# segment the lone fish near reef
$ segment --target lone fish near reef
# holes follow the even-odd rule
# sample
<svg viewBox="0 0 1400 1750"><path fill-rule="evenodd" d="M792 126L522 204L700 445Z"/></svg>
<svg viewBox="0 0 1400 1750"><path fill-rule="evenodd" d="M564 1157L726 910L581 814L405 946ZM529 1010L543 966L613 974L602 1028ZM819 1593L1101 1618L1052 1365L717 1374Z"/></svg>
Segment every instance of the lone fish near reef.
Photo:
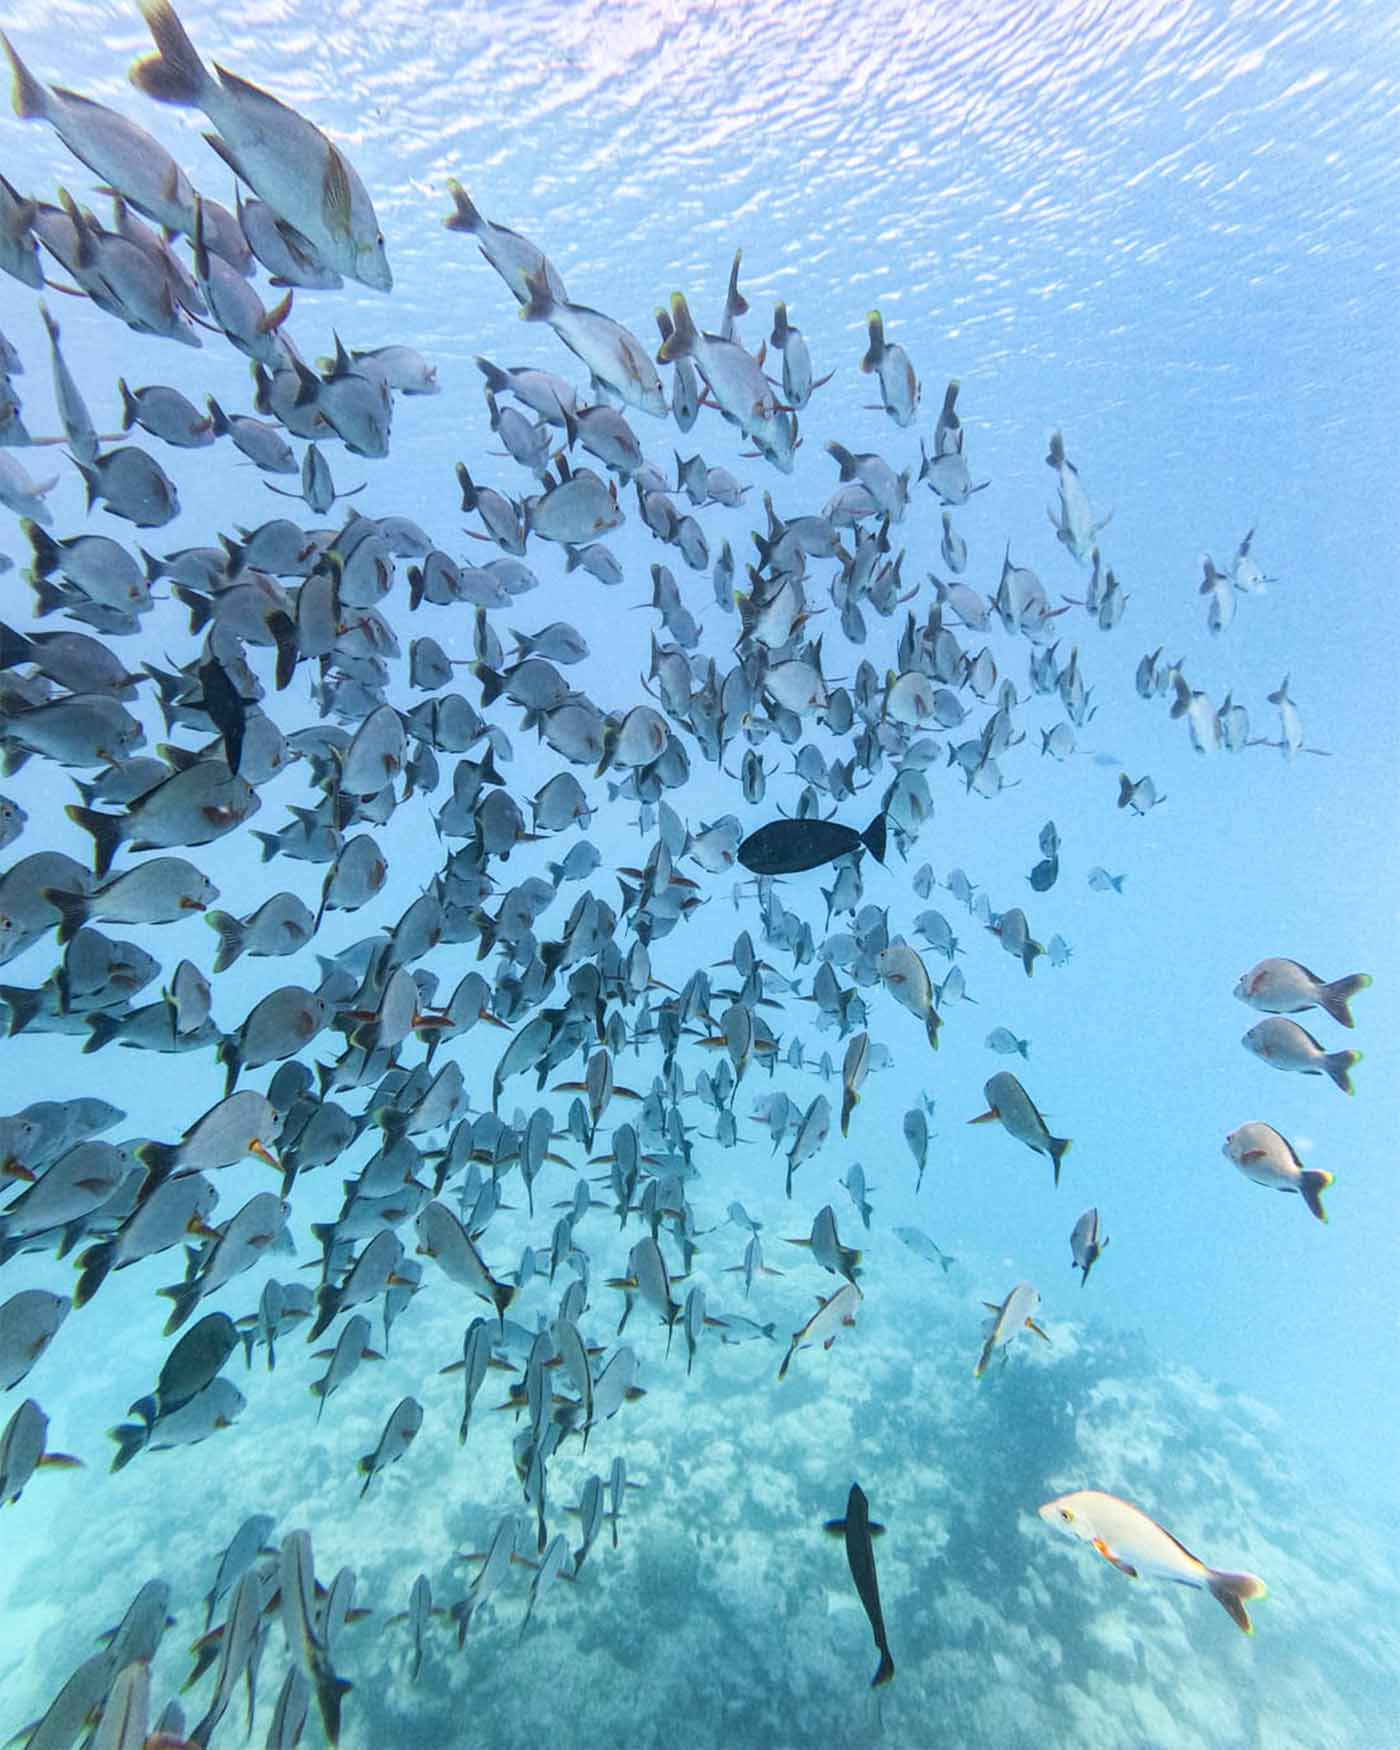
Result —
<svg viewBox="0 0 1400 1750"><path fill-rule="evenodd" d="M847 855L866 849L883 864L886 840L885 815L878 814L863 833L834 821L781 818L761 827L742 841L736 856L741 865L756 875L777 875L797 873L825 865Z"/></svg>
<svg viewBox="0 0 1400 1750"><path fill-rule="evenodd" d="M1110 1494L1087 1489L1064 1495L1041 1506L1037 1513L1043 1521L1066 1535L1088 1544L1115 1567L1132 1578L1151 1577L1210 1591L1245 1634L1254 1631L1245 1603L1268 1596L1266 1584L1252 1573L1218 1570L1207 1566L1139 1508Z"/></svg>
<svg viewBox="0 0 1400 1750"><path fill-rule="evenodd" d="M884 1532L884 1525L872 1523L869 1517L868 1500L858 1483L853 1483L850 1490L845 1518L827 1521L824 1528L829 1534L843 1536L852 1577L862 1604L866 1610L880 1659L870 1687L879 1687L891 1680L896 1671L889 1647L880 1600L872 1538Z"/></svg>

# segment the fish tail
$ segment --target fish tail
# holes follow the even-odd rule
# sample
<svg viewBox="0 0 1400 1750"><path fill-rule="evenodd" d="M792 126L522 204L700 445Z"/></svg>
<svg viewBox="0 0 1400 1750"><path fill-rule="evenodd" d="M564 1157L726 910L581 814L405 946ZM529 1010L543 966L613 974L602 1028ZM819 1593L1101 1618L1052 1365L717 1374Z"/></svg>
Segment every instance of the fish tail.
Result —
<svg viewBox="0 0 1400 1750"><path fill-rule="evenodd" d="M842 445L830 440L825 446L828 452L838 464L841 481L846 482L853 478L855 473L855 464L853 454Z"/></svg>
<svg viewBox="0 0 1400 1750"><path fill-rule="evenodd" d="M136 401L124 379L118 377L117 386L122 403L122 431L129 431L137 421L139 408Z"/></svg>
<svg viewBox="0 0 1400 1750"><path fill-rule="evenodd" d="M871 1681L871 1688L878 1688L892 1679L895 1673L895 1666L888 1647L881 1646L881 1657L877 1671Z"/></svg>
<svg viewBox="0 0 1400 1750"><path fill-rule="evenodd" d="M41 896L59 912L60 920L57 931L57 940L60 946L66 944L86 922L89 915L88 897L84 895L60 889L44 888Z"/></svg>
<svg viewBox="0 0 1400 1750"><path fill-rule="evenodd" d="M163 1336L170 1336L185 1323L202 1295L202 1283L197 1279L191 1283L185 1283L156 1291L172 1301L172 1310L163 1329Z"/></svg>
<svg viewBox="0 0 1400 1750"><path fill-rule="evenodd" d="M1260 1578L1250 1573L1208 1570L1207 1586L1212 1596L1220 1602L1243 1632L1253 1634L1253 1625L1245 1602L1262 1599L1268 1595L1267 1586Z"/></svg>
<svg viewBox="0 0 1400 1750"><path fill-rule="evenodd" d="M138 60L130 69L129 78L136 87L158 102L187 107L196 107L213 82L168 0L139 0L141 9L156 45L156 53Z"/></svg>
<svg viewBox="0 0 1400 1750"><path fill-rule="evenodd" d="M1119 781L1119 795L1117 805L1120 809L1128 806L1132 796L1133 788L1133 783L1126 773L1121 773Z"/></svg>
<svg viewBox="0 0 1400 1750"><path fill-rule="evenodd" d="M471 199L467 190L454 178L449 178L447 187L454 204L454 212L443 220L444 227L452 231L476 233L482 229L483 219Z"/></svg>
<svg viewBox="0 0 1400 1750"><path fill-rule="evenodd" d="M148 1441L150 1430L146 1424L129 1423L120 1425L110 1430L110 1437L117 1442L118 1450L112 1461L111 1470L115 1472L125 1467L137 1453L141 1451Z"/></svg>
<svg viewBox="0 0 1400 1750"><path fill-rule="evenodd" d="M216 437L227 435L231 429L226 415L218 402L213 395L208 395L205 400L214 433Z"/></svg>
<svg viewBox="0 0 1400 1750"><path fill-rule="evenodd" d="M1362 1061L1363 1053L1353 1050L1345 1050L1328 1054L1321 1059L1321 1066L1325 1072L1343 1092L1349 1095L1354 1093L1349 1071Z"/></svg>
<svg viewBox="0 0 1400 1750"><path fill-rule="evenodd" d="M1329 1172L1316 1169L1304 1169L1300 1189L1305 1203L1312 1214L1319 1220L1325 1223L1328 1219L1322 1203L1322 1193L1335 1182L1335 1176Z"/></svg>
<svg viewBox="0 0 1400 1750"><path fill-rule="evenodd" d="M1359 974L1339 979L1321 987L1318 993L1319 1005L1334 1019L1347 1028L1355 1026L1349 1007L1350 999L1373 983L1371 975Z"/></svg>
<svg viewBox="0 0 1400 1750"><path fill-rule="evenodd" d="M106 875L123 837L123 816L109 815L77 805L69 804L65 810L68 818L85 831L91 834L94 840L94 872L100 878Z"/></svg>
<svg viewBox="0 0 1400 1750"><path fill-rule="evenodd" d="M1065 464L1065 451L1061 433L1057 430L1052 433L1049 443L1049 449L1045 459L1047 464L1053 468L1059 469Z"/></svg>
<svg viewBox="0 0 1400 1750"><path fill-rule="evenodd" d="M867 319L869 338L869 345L860 362L861 371L867 374L877 371L885 353L882 316L879 310L869 312Z"/></svg>
<svg viewBox="0 0 1400 1750"><path fill-rule="evenodd" d="M1072 1139L1048 1137L1049 1151L1054 1165L1054 1183L1058 1187L1062 1160L1069 1151L1072 1145Z"/></svg>
<svg viewBox="0 0 1400 1750"><path fill-rule="evenodd" d="M736 249L731 268L726 298L725 313L727 318L732 321L748 313L749 305L739 290L738 279L742 258L742 249Z"/></svg>
<svg viewBox="0 0 1400 1750"><path fill-rule="evenodd" d="M222 972L235 963L242 955L246 946L247 933L240 921L224 910L214 910L204 913L204 921L215 930L219 938L219 946L213 966L214 973Z"/></svg>
<svg viewBox="0 0 1400 1750"><path fill-rule="evenodd" d="M786 302L779 302L775 305L773 326L769 343L780 351L785 349L791 331L788 319Z"/></svg>
<svg viewBox="0 0 1400 1750"><path fill-rule="evenodd" d="M46 118L49 106L47 94L43 86L32 74L22 61L7 37L0 33L14 76L13 105L16 116L21 120Z"/></svg>
<svg viewBox="0 0 1400 1750"><path fill-rule="evenodd" d="M876 816L861 835L862 841L873 856L883 865L886 851L886 818L883 812Z"/></svg>
<svg viewBox="0 0 1400 1750"><path fill-rule="evenodd" d="M9 1012L6 1036L11 1038L23 1031L39 1014L43 1005L43 998L40 992L20 987L0 985L0 1002L4 1003Z"/></svg>
<svg viewBox="0 0 1400 1750"><path fill-rule="evenodd" d="M677 292L672 295L671 304L672 332L663 341L656 356L661 363L674 362L693 353L697 337L697 331L684 294Z"/></svg>
<svg viewBox="0 0 1400 1750"><path fill-rule="evenodd" d="M90 1302L112 1267L116 1249L114 1241L105 1241L89 1246L76 1260L81 1273L73 1295L73 1304L76 1309Z"/></svg>
<svg viewBox="0 0 1400 1750"><path fill-rule="evenodd" d="M61 551L56 541L32 519L22 519L21 527L33 550L32 574L35 579L45 579L61 565Z"/></svg>

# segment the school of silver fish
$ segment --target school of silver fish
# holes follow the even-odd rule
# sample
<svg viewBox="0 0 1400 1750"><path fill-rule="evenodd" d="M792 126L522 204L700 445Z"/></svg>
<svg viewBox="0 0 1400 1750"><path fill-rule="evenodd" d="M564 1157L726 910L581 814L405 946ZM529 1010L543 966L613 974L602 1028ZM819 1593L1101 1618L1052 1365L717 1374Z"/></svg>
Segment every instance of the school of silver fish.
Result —
<svg viewBox="0 0 1400 1750"><path fill-rule="evenodd" d="M931 819L939 772L993 799L1028 741L1021 712L1044 699L1058 711L1040 751L1057 761L1093 717L1092 689L1064 616L1118 626L1129 597L1099 545L1112 514L1098 514L1057 430L1047 454L1055 538L1089 581L1053 604L1042 579L1007 550L990 593L964 582L970 559L955 513L989 483L975 479L955 380L919 442L919 461L827 447L833 490L823 505L781 512L764 485L751 565L715 533L749 512L748 462L777 490L821 378L786 303L756 352L742 338L738 255L715 331L677 290L657 313L657 347L573 295L537 244L485 216L458 182L445 224L472 239L520 308L563 342L559 373L478 359L492 434L514 486L491 485L461 461L455 486L478 550L403 517L369 518L338 504L338 448L371 464L386 454L400 401L438 391L434 366L406 343L351 350L336 335L314 368L291 338L292 299L351 281L388 294L394 282L371 196L344 152L311 120L228 69L206 65L167 0L139 0L155 50L130 70L149 99L200 111L237 189L233 212L204 195L137 119L43 81L4 38L19 119L46 121L111 203L109 220L61 188L50 201L0 180L0 269L33 293L67 293L114 323L188 347L236 348L250 362L254 414L118 381L123 432L102 436L67 365L53 295L40 302L66 456L82 476L92 525L53 533L46 497L56 477L34 477L19 388L25 361L0 337L0 507L30 551L28 628L0 625L0 749L6 776L37 762L77 787L69 849L30 848L25 808L0 796L0 964L49 960L43 982L0 985L7 1034L52 1034L56 1063L108 1050L210 1054L224 1068L224 1096L164 1137L120 1140L124 1112L89 1093L0 1115L0 1255L53 1254L53 1289L0 1290L0 1391L19 1387L51 1343L61 1350L97 1296L120 1297L124 1268L163 1252L184 1274L164 1291L170 1347L157 1357L149 1304L128 1313L153 1339L152 1387L120 1419L114 1405L112 1469L230 1426L246 1404L230 1363L316 1347L302 1360L316 1419L365 1361L377 1360L408 1300L452 1291L483 1308L443 1364L462 1376L457 1430L429 1427L415 1399L385 1406L382 1434L359 1462L361 1494L423 1439L466 1442L489 1371L507 1376L522 1513L504 1517L460 1597L435 1606L426 1573L396 1620L407 1624L415 1679L436 1621L465 1646L473 1618L521 1563L532 1570L520 1632L537 1622L554 1581L579 1579L605 1525L614 1544L633 1482L620 1458L566 1510L549 1493L550 1464L619 1413L644 1415L630 1321L661 1323L648 1366L692 1367L699 1345L789 1340L772 1388L858 1322L862 1254L842 1242L828 1203L790 1240L836 1281L814 1307L759 1322L685 1284L697 1251L732 1243L755 1305L776 1273L740 1203L707 1208L704 1163L741 1144L782 1174L795 1211L805 1167L858 1128L862 1088L898 1051L932 1071L940 1027L968 999L953 923L922 906L939 884L1029 975L1071 946L1056 936L1046 950L1020 906L998 910L961 869L896 874L893 904L867 902L864 863L893 855L901 872ZM281 1621L287 1656L268 1750L292 1750L313 1706L336 1744L353 1670L354 1572L317 1578L311 1535L252 1514L211 1567L194 1675L213 1674L194 1722L177 1700L156 1709L149 1664L168 1622L172 1583L158 1576L24 1734L29 1750L205 1747ZM602 588L624 581L607 536L630 519L671 551L652 564L646 698L595 701L569 682L589 646L567 620L501 636L531 591L584 572ZM1091 1489L1048 1502L1039 1515L1125 1572L1208 1589L1247 1631L1258 1577L1207 1567L1138 1507ZM1364 974L1326 981L1291 959L1264 960L1234 993L1263 1016L1243 1043L1266 1064L1351 1090L1358 1052L1328 1049L1292 1018L1310 1009L1350 1028ZM157 531L178 514L183 451L235 447L295 511L154 555L119 530ZM1157 648L1136 669L1137 693L1166 702L1200 756L1309 749L1286 676L1275 738L1256 733L1243 703L1213 701ZM331 913L356 913L386 888L379 829L403 809L427 827L415 899L394 922L347 950L316 955ZM373 1143L335 1217L311 1223L316 1282L268 1280L254 1308L238 1304L238 1279L294 1249L307 1193L364 1138ZM1322 1221L1330 1174L1261 1120L1233 1131L1224 1152L1260 1186L1295 1194ZM1070 1140L1054 1134L1029 1090L1007 1069L988 1077L974 1124L999 1122L1059 1183ZM48 1416L25 1399L0 1431L0 1505L17 1502L33 1477L79 1462L47 1447ZM921 419L915 368L876 310L857 366L900 433ZM877 1641L882 1685L894 1672L874 1569L867 1501L854 1484L838 1532ZM722 968L686 964L684 926L726 875L748 918ZM1213 635L1267 582L1249 532L1222 571L1208 556L1201 589ZM206 846L246 829L287 888L221 895ZM296 981L217 1021L220 977L243 956L286 958ZM1025 1281L991 1303L976 1378L1036 1319L1040 1292ZM158 582L189 614L190 646L180 661L137 660ZM683 810L692 762L729 776L737 810L708 822ZM514 739L532 731L561 769L531 796L506 777ZM647 440L703 421L727 459L675 455L674 479ZM634 810L635 866L609 871L588 833ZM279 1176L235 1211L222 1204L220 1174L253 1156ZM1096 1206L1072 1226L1071 1260L1085 1284L1108 1243ZM902 1122L920 1186L929 1163L933 1101L919 1093ZM492 1223L508 1198L529 1208L533 1244L505 1257ZM850 681L838 682L811 618L824 607L853 649ZM1033 896L1060 878L1061 839L1047 821L1028 877ZM1118 776L1117 807L1143 817L1166 802L1150 776ZM796 1032L798 998L841 1048L813 1060ZM124 924L179 931L167 958L112 933ZM865 1230L875 1188L846 1156L842 1183ZM539 872L513 879L517 847L567 838ZM893 1230L917 1256L947 1272L954 1261L918 1228ZM288 780L304 784L288 819L250 824ZM799 782L771 803L769 755L790 750ZM1031 1042L997 1026L985 1044L1029 1065ZM739 1091L758 1074L772 1081L741 1122ZM930 491L939 528L905 535ZM1123 894L1124 876L1094 867L1089 886ZM397 609L433 626L407 644ZM721 610L721 637L701 630L702 606Z"/></svg>

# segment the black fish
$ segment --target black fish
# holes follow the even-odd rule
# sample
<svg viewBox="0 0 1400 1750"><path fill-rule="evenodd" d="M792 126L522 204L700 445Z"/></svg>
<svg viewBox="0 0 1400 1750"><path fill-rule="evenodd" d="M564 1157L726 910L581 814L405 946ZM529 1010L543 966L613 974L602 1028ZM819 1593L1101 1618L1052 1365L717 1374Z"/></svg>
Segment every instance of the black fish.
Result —
<svg viewBox="0 0 1400 1750"><path fill-rule="evenodd" d="M886 822L883 814L878 814L863 833L831 820L780 818L753 832L741 843L737 854L739 863L755 874L774 875L794 873L822 866L844 855L866 849L883 864L886 844Z"/></svg>
<svg viewBox="0 0 1400 1750"><path fill-rule="evenodd" d="M824 1530L833 1535L844 1535L848 1560L857 1591L870 1622L876 1646L882 1657L870 1687L879 1687L893 1678L895 1668L888 1644L879 1594L872 1542L873 1536L883 1533L884 1525L872 1524L869 1518L867 1498L858 1483L852 1483L845 1518L826 1522Z"/></svg>
<svg viewBox="0 0 1400 1750"><path fill-rule="evenodd" d="M1035 865L1028 879L1035 892L1047 892L1056 882L1059 872L1058 857L1046 857Z"/></svg>
<svg viewBox="0 0 1400 1750"><path fill-rule="evenodd" d="M198 707L208 715L223 739L226 762L231 773L238 774L246 725L246 708L244 700L218 659L212 656L197 670L203 691Z"/></svg>

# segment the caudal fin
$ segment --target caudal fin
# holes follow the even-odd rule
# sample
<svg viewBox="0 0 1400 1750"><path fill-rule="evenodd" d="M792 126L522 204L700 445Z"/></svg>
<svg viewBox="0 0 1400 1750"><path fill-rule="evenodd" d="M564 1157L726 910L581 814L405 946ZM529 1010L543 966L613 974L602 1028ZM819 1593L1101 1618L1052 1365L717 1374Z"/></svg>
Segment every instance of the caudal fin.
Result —
<svg viewBox="0 0 1400 1750"><path fill-rule="evenodd" d="M1054 1168L1054 1183L1058 1187L1062 1160L1069 1151L1072 1145L1072 1140L1067 1138L1048 1137L1049 1149Z"/></svg>
<svg viewBox="0 0 1400 1750"><path fill-rule="evenodd" d="M476 233L482 228L483 220L467 192L456 179L449 178L448 189L454 203L454 212L443 221L445 228L458 232Z"/></svg>
<svg viewBox="0 0 1400 1750"><path fill-rule="evenodd" d="M1345 1050L1327 1054L1321 1061L1321 1066L1338 1087L1349 1096L1354 1093L1349 1071L1362 1061L1363 1053L1353 1050Z"/></svg>
<svg viewBox="0 0 1400 1750"><path fill-rule="evenodd" d="M1209 1591L1223 1606L1244 1633L1253 1634L1253 1625L1245 1603L1264 1598L1268 1592L1266 1584L1258 1577L1250 1573L1211 1570L1207 1583Z"/></svg>
<svg viewBox="0 0 1400 1750"><path fill-rule="evenodd" d="M876 860L883 864L885 860L887 828L885 814L879 813L861 835L862 841Z"/></svg>
<svg viewBox="0 0 1400 1750"><path fill-rule="evenodd" d="M1331 1017L1347 1028L1353 1028L1354 1022L1349 1007L1350 1000L1362 990L1370 986L1373 981L1370 975L1358 974L1336 980L1321 987L1318 993L1319 1004Z"/></svg>
<svg viewBox="0 0 1400 1750"><path fill-rule="evenodd" d="M1319 1220L1325 1223L1328 1219L1322 1203L1322 1193L1335 1182L1335 1176L1329 1172L1315 1169L1304 1169L1300 1189L1303 1199L1311 1213Z"/></svg>
<svg viewBox="0 0 1400 1750"><path fill-rule="evenodd" d="M212 81L168 0L138 0L156 45L157 52L136 62L130 70L131 83L157 101L178 106L196 107Z"/></svg>
<svg viewBox="0 0 1400 1750"><path fill-rule="evenodd" d="M11 64L14 77L13 98L14 112L19 119L47 118L49 108L48 95L41 83L35 78L20 58L6 36L0 33L0 38Z"/></svg>
<svg viewBox="0 0 1400 1750"><path fill-rule="evenodd" d="M664 363L687 357L693 353L697 337L697 332L684 294L676 291L671 298L671 334L663 339L657 355L658 361Z"/></svg>
<svg viewBox="0 0 1400 1750"><path fill-rule="evenodd" d="M877 310L870 312L867 318L869 341L868 347L860 362L861 372L868 374L878 370L885 353L885 345L881 312Z"/></svg>

